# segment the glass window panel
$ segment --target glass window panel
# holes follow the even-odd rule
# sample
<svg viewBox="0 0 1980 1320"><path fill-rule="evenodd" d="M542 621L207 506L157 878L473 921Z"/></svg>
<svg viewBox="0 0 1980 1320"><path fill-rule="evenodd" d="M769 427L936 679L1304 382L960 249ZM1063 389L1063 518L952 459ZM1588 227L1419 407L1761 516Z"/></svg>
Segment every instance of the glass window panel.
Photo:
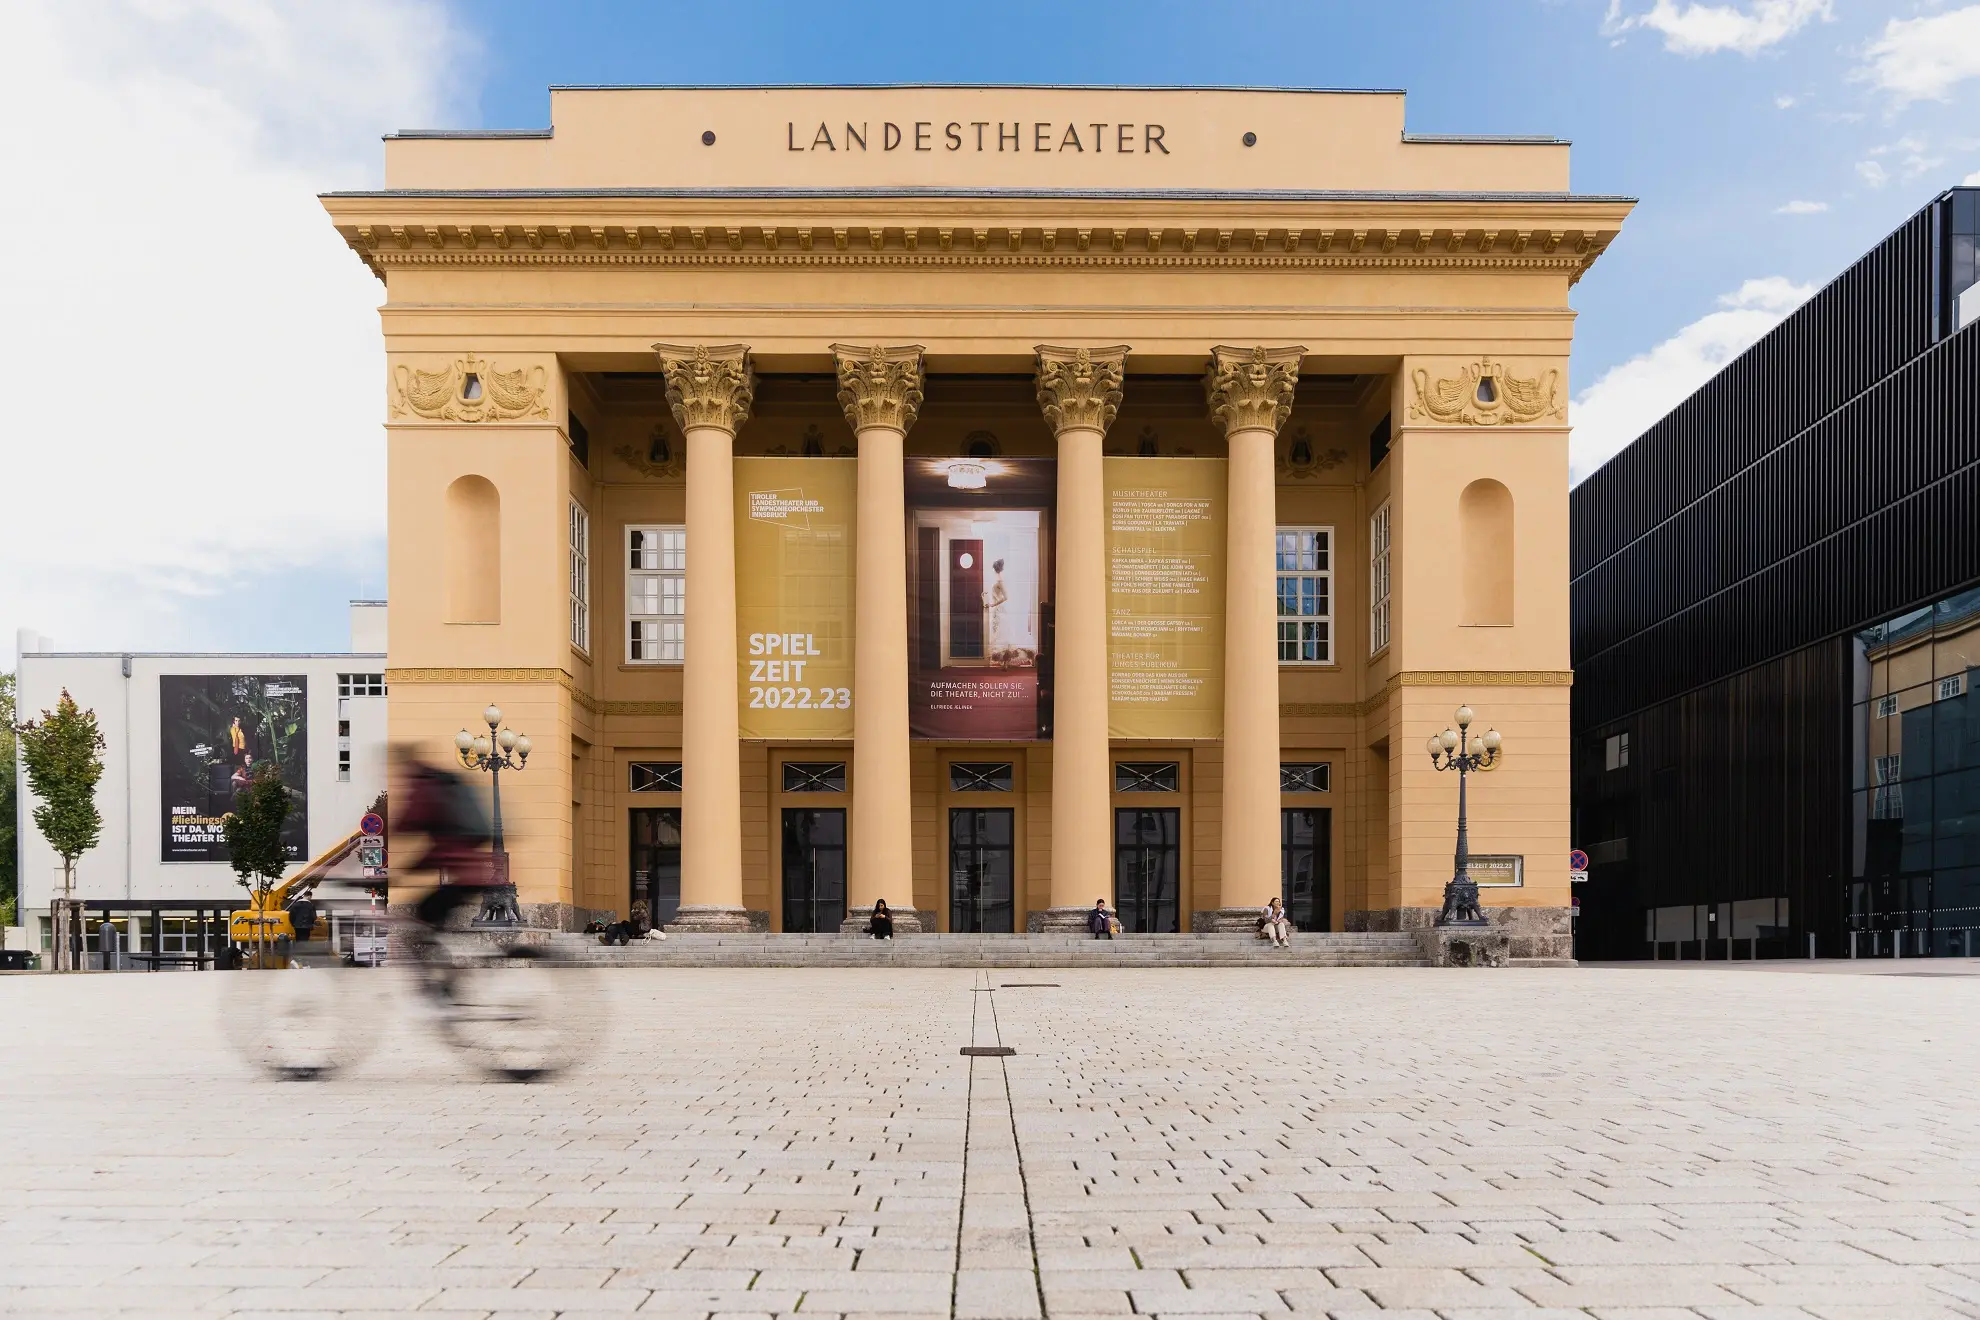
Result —
<svg viewBox="0 0 1980 1320"><path fill-rule="evenodd" d="M846 767L844 762L785 762L782 775L783 791L789 793L812 792L844 792L846 788Z"/></svg>
<svg viewBox="0 0 1980 1320"><path fill-rule="evenodd" d="M631 762L630 767L630 792L682 792L682 763L675 761L658 762Z"/></svg>
<svg viewBox="0 0 1980 1320"><path fill-rule="evenodd" d="M1123 762L1116 763L1115 788L1116 792L1180 792L1179 762Z"/></svg>
<svg viewBox="0 0 1980 1320"><path fill-rule="evenodd" d="M1325 762L1309 762L1305 763L1281 763L1281 792L1324 792L1329 790L1331 765Z"/></svg>
<svg viewBox="0 0 1980 1320"><path fill-rule="evenodd" d="M955 792L1011 792L1014 787L1013 762L953 762L950 766L950 789Z"/></svg>

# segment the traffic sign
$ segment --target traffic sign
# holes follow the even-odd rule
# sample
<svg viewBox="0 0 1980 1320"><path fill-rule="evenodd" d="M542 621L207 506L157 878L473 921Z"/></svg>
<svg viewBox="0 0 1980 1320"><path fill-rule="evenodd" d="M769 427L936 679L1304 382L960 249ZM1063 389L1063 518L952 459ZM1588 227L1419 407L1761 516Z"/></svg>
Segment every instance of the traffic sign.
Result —
<svg viewBox="0 0 1980 1320"><path fill-rule="evenodd" d="M1585 872L1589 869L1590 861L1588 853L1583 850L1575 849L1570 852L1569 862L1571 871L1580 872Z"/></svg>
<svg viewBox="0 0 1980 1320"><path fill-rule="evenodd" d="M374 812L368 812L361 818L360 829L363 834L370 836L382 835L385 828L385 822L382 816Z"/></svg>
<svg viewBox="0 0 1980 1320"><path fill-rule="evenodd" d="M1585 870L1571 870L1569 877L1571 883L1579 883L1586 882L1589 877L1589 873Z"/></svg>

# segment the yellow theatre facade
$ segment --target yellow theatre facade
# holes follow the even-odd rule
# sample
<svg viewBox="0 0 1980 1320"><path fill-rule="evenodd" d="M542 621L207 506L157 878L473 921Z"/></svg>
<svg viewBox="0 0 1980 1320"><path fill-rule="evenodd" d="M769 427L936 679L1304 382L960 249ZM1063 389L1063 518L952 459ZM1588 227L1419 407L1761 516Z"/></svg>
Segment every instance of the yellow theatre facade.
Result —
<svg viewBox="0 0 1980 1320"><path fill-rule="evenodd" d="M535 745L526 770L503 778L512 872L532 920L563 926L643 900L677 929L839 930L884 898L912 928L1013 932L1075 923L1104 896L1131 930L1184 931L1243 925L1276 893L1308 929L1400 929L1428 923L1450 876L1457 786L1423 751L1462 701L1505 736L1505 754L1470 791L1470 838L1487 906L1530 955L1565 954L1570 900L1567 492L1569 289L1617 233L1629 201L1570 192L1567 145L1552 140L1408 137L1400 93L970 87L554 89L549 131L407 132L386 140L386 188L324 197L335 226L386 287L391 739L400 752L450 760L453 735L492 700Z"/></svg>

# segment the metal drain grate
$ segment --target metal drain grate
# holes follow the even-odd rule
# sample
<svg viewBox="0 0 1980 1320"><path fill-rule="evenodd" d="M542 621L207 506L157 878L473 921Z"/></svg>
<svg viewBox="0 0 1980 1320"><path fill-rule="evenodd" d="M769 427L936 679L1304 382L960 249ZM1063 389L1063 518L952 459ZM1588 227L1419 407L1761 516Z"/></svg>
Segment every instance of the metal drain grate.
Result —
<svg viewBox="0 0 1980 1320"><path fill-rule="evenodd" d="M961 1048L960 1052L963 1056L978 1057L1000 1057L1014 1055L1016 1051L1012 1047L1002 1046L968 1046Z"/></svg>

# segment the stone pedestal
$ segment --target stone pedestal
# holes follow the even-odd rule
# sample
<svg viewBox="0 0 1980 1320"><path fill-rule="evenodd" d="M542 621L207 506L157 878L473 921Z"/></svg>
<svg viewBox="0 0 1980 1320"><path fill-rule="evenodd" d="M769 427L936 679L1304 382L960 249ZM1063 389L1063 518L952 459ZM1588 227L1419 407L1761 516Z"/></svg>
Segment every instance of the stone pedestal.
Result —
<svg viewBox="0 0 1980 1320"><path fill-rule="evenodd" d="M1026 929L1030 934L1043 932L1089 934L1088 922L1092 907L1061 906L1032 911L1027 916Z"/></svg>
<svg viewBox="0 0 1980 1320"><path fill-rule="evenodd" d="M1418 938L1428 962L1434 967L1503 967L1511 960L1512 934L1503 927L1489 925L1433 926L1418 931Z"/></svg>
<svg viewBox="0 0 1980 1320"><path fill-rule="evenodd" d="M1515 962L1530 965L1564 966L1573 964L1573 942L1571 908L1549 906L1488 906L1482 911L1491 929L1504 931L1511 940L1509 956ZM1345 928L1351 932L1423 931L1433 927L1440 909L1405 907L1401 908L1351 910L1346 913Z"/></svg>
<svg viewBox="0 0 1980 1320"><path fill-rule="evenodd" d="M1262 905L1258 907L1231 907L1192 912L1192 931L1202 933L1235 933L1256 934L1264 910Z"/></svg>
<svg viewBox="0 0 1980 1320"><path fill-rule="evenodd" d="M663 929L669 934L684 933L740 933L757 929L748 910L737 905L681 905L674 920L663 925Z"/></svg>
<svg viewBox="0 0 1980 1320"><path fill-rule="evenodd" d="M939 924L936 913L924 910L891 908L895 936L938 932ZM869 905L850 908L839 929L839 934L865 937L873 908Z"/></svg>

